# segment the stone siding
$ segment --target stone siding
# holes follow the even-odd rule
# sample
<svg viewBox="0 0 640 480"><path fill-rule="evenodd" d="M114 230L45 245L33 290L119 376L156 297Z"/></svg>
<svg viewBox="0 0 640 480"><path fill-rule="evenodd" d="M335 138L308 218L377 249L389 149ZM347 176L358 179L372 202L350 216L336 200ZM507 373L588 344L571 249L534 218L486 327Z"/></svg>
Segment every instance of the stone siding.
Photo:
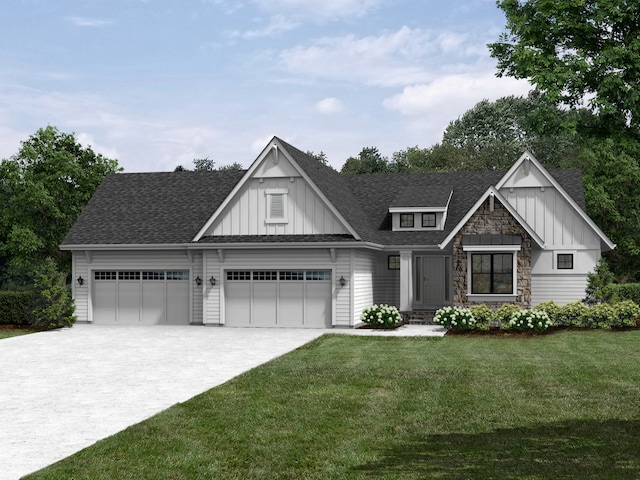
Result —
<svg viewBox="0 0 640 480"><path fill-rule="evenodd" d="M468 287L467 282L468 278L467 271L467 252L463 251L462 240L464 235L498 234L509 235L520 235L522 239L521 250L517 252L517 294L514 302L509 302L525 308L531 308L531 238L519 223L497 199L494 200L494 210L490 210L490 202L488 198L479 208L455 237L453 242L454 282L454 305L467 306L483 303L495 310L505 302L469 301L467 297Z"/></svg>

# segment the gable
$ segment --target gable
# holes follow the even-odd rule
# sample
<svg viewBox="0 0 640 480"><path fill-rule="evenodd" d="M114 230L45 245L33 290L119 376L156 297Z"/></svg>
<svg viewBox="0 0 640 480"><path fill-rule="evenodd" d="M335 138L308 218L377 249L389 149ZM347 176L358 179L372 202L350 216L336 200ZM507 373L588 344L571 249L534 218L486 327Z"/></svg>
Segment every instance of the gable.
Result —
<svg viewBox="0 0 640 480"><path fill-rule="evenodd" d="M243 179L216 212L194 240L209 236L282 235L343 235L353 233L346 223L308 177L279 141L275 137L252 165Z"/></svg>

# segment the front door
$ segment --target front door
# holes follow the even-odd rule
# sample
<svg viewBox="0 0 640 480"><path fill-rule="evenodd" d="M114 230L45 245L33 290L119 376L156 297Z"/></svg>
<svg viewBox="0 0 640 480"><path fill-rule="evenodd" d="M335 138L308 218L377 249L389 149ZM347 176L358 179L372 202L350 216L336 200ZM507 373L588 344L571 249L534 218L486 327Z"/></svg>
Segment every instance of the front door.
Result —
<svg viewBox="0 0 640 480"><path fill-rule="evenodd" d="M450 267L451 257L433 256L415 256L415 299L416 307L421 308L438 308L451 303L450 292L451 288L450 283Z"/></svg>

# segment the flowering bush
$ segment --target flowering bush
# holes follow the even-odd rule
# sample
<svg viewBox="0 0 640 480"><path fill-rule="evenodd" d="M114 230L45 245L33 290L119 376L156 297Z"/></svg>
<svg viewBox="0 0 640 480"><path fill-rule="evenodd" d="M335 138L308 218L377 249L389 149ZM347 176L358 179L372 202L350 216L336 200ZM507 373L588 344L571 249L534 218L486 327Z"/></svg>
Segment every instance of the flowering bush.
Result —
<svg viewBox="0 0 640 480"><path fill-rule="evenodd" d="M634 302L630 300L626 300L613 304L614 314L614 318L612 319L611 326L616 327L635 327L637 324L637 320L640 319L640 307Z"/></svg>
<svg viewBox="0 0 640 480"><path fill-rule="evenodd" d="M434 317L434 323L441 325L445 327L453 328L470 329L474 328L476 324L476 320L471 312L468 308L454 307L448 306L438 310Z"/></svg>
<svg viewBox="0 0 640 480"><path fill-rule="evenodd" d="M494 313L487 305L483 304L479 304L477 305L473 305L468 308L476 321L476 328L481 330L485 330L489 328L489 324L493 321L494 317Z"/></svg>
<svg viewBox="0 0 640 480"><path fill-rule="evenodd" d="M595 328L606 329L610 327L614 318L615 314L613 307L606 303L600 303L587 308L582 320L583 324L581 326L589 328Z"/></svg>
<svg viewBox="0 0 640 480"><path fill-rule="evenodd" d="M510 303L503 303L496 311L494 315L494 320L498 321L500 326L504 328L508 327L508 323L515 313L521 311L521 307L517 305Z"/></svg>
<svg viewBox="0 0 640 480"><path fill-rule="evenodd" d="M360 320L365 323L371 325L385 327L393 327L402 323L402 318L398 310L395 306L391 306L384 304L380 305L373 305L364 309L361 315Z"/></svg>
<svg viewBox="0 0 640 480"><path fill-rule="evenodd" d="M533 331L540 332L544 331L553 324L547 313L541 310L519 310L513 314L507 325L512 329L522 331Z"/></svg>
<svg viewBox="0 0 640 480"><path fill-rule="evenodd" d="M560 312L561 308L555 301L551 300L547 300L536 305L534 309L535 310L546 312L553 325L560 325Z"/></svg>
<svg viewBox="0 0 640 480"><path fill-rule="evenodd" d="M577 301L575 302L571 302L564 305L560 308L556 316L556 326L566 326L585 327L586 325L584 320L588 313L588 307L581 302Z"/></svg>

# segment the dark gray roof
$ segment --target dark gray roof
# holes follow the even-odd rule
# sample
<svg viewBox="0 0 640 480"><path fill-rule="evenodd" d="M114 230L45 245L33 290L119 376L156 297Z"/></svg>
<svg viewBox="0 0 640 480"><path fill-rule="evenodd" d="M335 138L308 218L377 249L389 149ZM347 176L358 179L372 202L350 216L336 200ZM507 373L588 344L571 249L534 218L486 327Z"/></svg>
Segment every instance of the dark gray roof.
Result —
<svg viewBox="0 0 640 480"><path fill-rule="evenodd" d="M434 185L429 186L408 186L400 190L392 201L389 207L396 208L409 207L416 208L442 208L447 206L452 191L448 186Z"/></svg>
<svg viewBox="0 0 640 480"><path fill-rule="evenodd" d="M438 245L488 188L500 180L506 172L451 172L404 174L377 174L345 176L283 141L278 139L311 180L344 218L362 240L385 245ZM62 245L161 244L189 243L241 179L246 171L216 171L212 172L186 172L115 174L107 176L65 238ZM427 202L439 207L453 190L444 231L414 231L392 232L389 205L403 203L412 203L410 196L415 194L419 204ZM283 236L238 236L203 238L201 243L292 242L313 242L356 241L351 235L329 236L287 235ZM575 200L581 208L585 209L581 175L578 170L552 170L551 174Z"/></svg>

